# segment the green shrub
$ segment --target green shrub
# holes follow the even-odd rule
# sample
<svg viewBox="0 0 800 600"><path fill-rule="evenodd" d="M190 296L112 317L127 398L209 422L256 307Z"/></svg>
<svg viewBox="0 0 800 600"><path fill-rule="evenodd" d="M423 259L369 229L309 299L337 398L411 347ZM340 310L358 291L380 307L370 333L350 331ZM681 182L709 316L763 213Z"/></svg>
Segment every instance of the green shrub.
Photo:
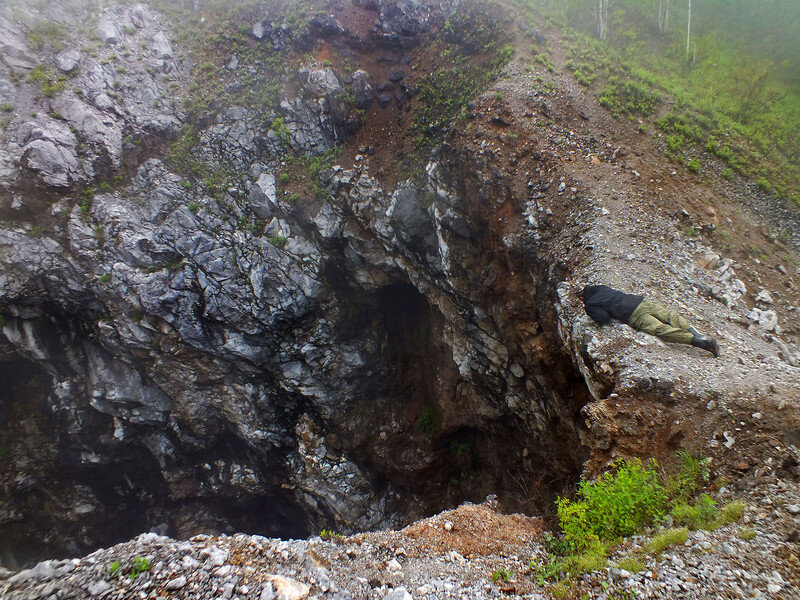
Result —
<svg viewBox="0 0 800 600"><path fill-rule="evenodd" d="M689 170L694 173L698 173L700 168L700 162L698 159L694 158L687 161L686 165Z"/></svg>
<svg viewBox="0 0 800 600"><path fill-rule="evenodd" d="M763 176L758 178L757 182L757 186L763 191L770 193L772 192L772 187L766 178Z"/></svg>
<svg viewBox="0 0 800 600"><path fill-rule="evenodd" d="M733 178L734 174L733 170L730 168L726 168L721 174L723 178L727 180L731 180Z"/></svg>
<svg viewBox="0 0 800 600"><path fill-rule="evenodd" d="M646 547L646 552L656 555L661 553L666 547L685 543L688 538L689 532L687 527L664 530L653 537Z"/></svg>
<svg viewBox="0 0 800 600"><path fill-rule="evenodd" d="M666 491L658 480L655 460L644 467L639 459L615 462L611 470L592 482L581 481L575 501L559 498L557 502L557 513L566 540L573 550L580 552L596 546L599 542L633 534L664 512L666 505Z"/></svg>
<svg viewBox="0 0 800 600"><path fill-rule="evenodd" d="M99 275L97 278L98 282L102 283L106 283L110 281L112 277L111 274L105 274Z"/></svg>

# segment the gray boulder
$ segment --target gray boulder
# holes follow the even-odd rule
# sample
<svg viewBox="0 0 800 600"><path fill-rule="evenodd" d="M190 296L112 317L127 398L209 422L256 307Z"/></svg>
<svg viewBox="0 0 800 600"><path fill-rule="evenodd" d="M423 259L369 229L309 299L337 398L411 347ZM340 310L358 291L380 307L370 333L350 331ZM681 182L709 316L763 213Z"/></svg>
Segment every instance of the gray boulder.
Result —
<svg viewBox="0 0 800 600"><path fill-rule="evenodd" d="M80 52L74 49L68 49L70 50L65 50L58 54L55 59L56 67L62 72L67 73L76 69L79 65L81 57Z"/></svg>
<svg viewBox="0 0 800 600"><path fill-rule="evenodd" d="M97 31L100 38L104 43L111 44L117 44L121 38L121 34L116 22L111 15L105 14L97 20Z"/></svg>

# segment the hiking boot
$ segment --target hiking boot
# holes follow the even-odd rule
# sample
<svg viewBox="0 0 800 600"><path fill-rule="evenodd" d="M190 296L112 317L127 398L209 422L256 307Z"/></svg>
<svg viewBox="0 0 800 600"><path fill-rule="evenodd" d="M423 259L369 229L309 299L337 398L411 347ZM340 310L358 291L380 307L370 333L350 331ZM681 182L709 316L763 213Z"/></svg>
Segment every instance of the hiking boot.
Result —
<svg viewBox="0 0 800 600"><path fill-rule="evenodd" d="M711 352L715 358L719 356L719 346L716 340L712 337L699 334L695 334L691 342L691 345Z"/></svg>

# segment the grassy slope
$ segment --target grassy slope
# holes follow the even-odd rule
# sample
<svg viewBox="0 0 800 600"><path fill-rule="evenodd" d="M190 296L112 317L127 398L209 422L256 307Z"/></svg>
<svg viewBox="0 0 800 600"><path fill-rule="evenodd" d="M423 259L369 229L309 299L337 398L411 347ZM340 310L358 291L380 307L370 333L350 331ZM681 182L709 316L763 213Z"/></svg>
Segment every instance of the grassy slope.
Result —
<svg viewBox="0 0 800 600"><path fill-rule="evenodd" d="M652 116L653 125L664 135L667 155L696 172L701 168L704 153L717 157L728 166L721 174L728 179L739 173L757 182L762 189L800 204L800 90L786 61L780 64L747 52L746 48L729 40L711 24L706 25L701 36L694 39L696 63L687 66L684 32L662 35L657 34L656 10L640 11L634 2L619 2L611 13L609 38L604 43L594 39L590 18L559 3L544 11L545 18L562 28L564 44L571 60L568 64L578 80L598 96L602 104L618 115L643 120L642 131L648 130L647 117ZM519 7L532 12L542 5L531 0L513 0Z"/></svg>

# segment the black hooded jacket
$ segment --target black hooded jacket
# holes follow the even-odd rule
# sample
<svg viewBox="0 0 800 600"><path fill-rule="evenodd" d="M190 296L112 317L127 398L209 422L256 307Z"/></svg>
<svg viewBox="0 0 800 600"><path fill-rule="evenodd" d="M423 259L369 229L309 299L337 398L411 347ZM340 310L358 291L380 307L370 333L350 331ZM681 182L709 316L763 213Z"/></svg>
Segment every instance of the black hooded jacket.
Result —
<svg viewBox="0 0 800 600"><path fill-rule="evenodd" d="M594 320L601 325L608 323L613 318L627 324L634 311L644 299L644 296L624 293L604 285L589 285L584 287L582 294L586 312Z"/></svg>

